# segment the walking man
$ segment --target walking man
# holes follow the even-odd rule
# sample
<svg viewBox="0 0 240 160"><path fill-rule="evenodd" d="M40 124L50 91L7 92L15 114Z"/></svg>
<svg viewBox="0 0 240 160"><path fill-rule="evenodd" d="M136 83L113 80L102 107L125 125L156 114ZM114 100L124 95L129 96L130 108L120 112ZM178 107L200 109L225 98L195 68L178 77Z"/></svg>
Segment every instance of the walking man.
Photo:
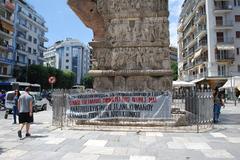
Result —
<svg viewBox="0 0 240 160"><path fill-rule="evenodd" d="M33 121L33 99L31 95L29 95L30 88L28 86L25 90L25 93L20 96L18 102L19 118L20 130L18 132L18 137L21 138L22 138L22 130L24 126L25 124L26 126L26 137L29 137L30 135L29 131L30 129L30 123L34 122Z"/></svg>

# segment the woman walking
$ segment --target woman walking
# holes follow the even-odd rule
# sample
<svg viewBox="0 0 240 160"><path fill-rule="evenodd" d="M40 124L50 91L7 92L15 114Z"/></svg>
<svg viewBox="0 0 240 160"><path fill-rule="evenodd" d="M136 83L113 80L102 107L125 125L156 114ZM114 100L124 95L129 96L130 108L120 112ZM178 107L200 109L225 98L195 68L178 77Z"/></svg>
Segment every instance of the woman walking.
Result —
<svg viewBox="0 0 240 160"><path fill-rule="evenodd" d="M18 100L20 96L20 94L19 90L15 90L14 104L13 109L13 117L14 121L13 124L14 124L18 123L16 121L16 117L18 114Z"/></svg>

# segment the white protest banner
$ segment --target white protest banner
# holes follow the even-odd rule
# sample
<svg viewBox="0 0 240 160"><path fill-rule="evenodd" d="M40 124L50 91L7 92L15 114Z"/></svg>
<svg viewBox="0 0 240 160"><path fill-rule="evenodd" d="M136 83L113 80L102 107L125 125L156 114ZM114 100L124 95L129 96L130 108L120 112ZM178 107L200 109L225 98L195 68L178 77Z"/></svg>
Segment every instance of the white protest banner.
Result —
<svg viewBox="0 0 240 160"><path fill-rule="evenodd" d="M143 120L148 119L154 120L165 119L169 119L171 116L171 106L172 96L170 92L166 91L167 92L117 92L101 93L85 94L69 95L68 100L68 107L67 114L68 118L74 118L82 120L92 120L125 119L139 119Z"/></svg>

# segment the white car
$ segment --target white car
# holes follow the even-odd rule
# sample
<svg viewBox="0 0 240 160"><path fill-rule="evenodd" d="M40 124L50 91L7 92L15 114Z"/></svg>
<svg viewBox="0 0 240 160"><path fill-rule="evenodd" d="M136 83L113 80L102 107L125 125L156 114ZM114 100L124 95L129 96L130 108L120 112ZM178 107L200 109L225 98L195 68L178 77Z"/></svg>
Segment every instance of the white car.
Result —
<svg viewBox="0 0 240 160"><path fill-rule="evenodd" d="M41 95L37 93L30 93L34 100L33 101L33 111L35 112L41 110L47 110L47 104L46 100L42 99ZM14 98L15 96L15 91L9 91L6 93L5 100L5 106L7 110L8 108L9 112L10 113L11 113L13 109L13 107L15 104ZM25 91L20 91L20 94L23 94L24 92Z"/></svg>
<svg viewBox="0 0 240 160"><path fill-rule="evenodd" d="M40 94L30 94L32 95L34 99L33 104L33 111L35 112L41 110L47 110L47 103L45 99L44 100Z"/></svg>

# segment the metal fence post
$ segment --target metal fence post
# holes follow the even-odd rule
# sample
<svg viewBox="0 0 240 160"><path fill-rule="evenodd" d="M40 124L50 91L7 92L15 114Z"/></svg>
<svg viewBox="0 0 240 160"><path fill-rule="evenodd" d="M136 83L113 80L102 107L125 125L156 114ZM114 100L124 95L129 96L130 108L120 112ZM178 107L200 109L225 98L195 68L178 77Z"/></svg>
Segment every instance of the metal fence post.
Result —
<svg viewBox="0 0 240 160"><path fill-rule="evenodd" d="M65 102L64 97L64 91L65 93L64 88L61 93L62 93L61 96L62 97L61 100L62 102L60 106L61 106L60 110L61 109L60 111L61 115L60 113L61 118L60 125L62 131L63 125L63 114L64 100Z"/></svg>

